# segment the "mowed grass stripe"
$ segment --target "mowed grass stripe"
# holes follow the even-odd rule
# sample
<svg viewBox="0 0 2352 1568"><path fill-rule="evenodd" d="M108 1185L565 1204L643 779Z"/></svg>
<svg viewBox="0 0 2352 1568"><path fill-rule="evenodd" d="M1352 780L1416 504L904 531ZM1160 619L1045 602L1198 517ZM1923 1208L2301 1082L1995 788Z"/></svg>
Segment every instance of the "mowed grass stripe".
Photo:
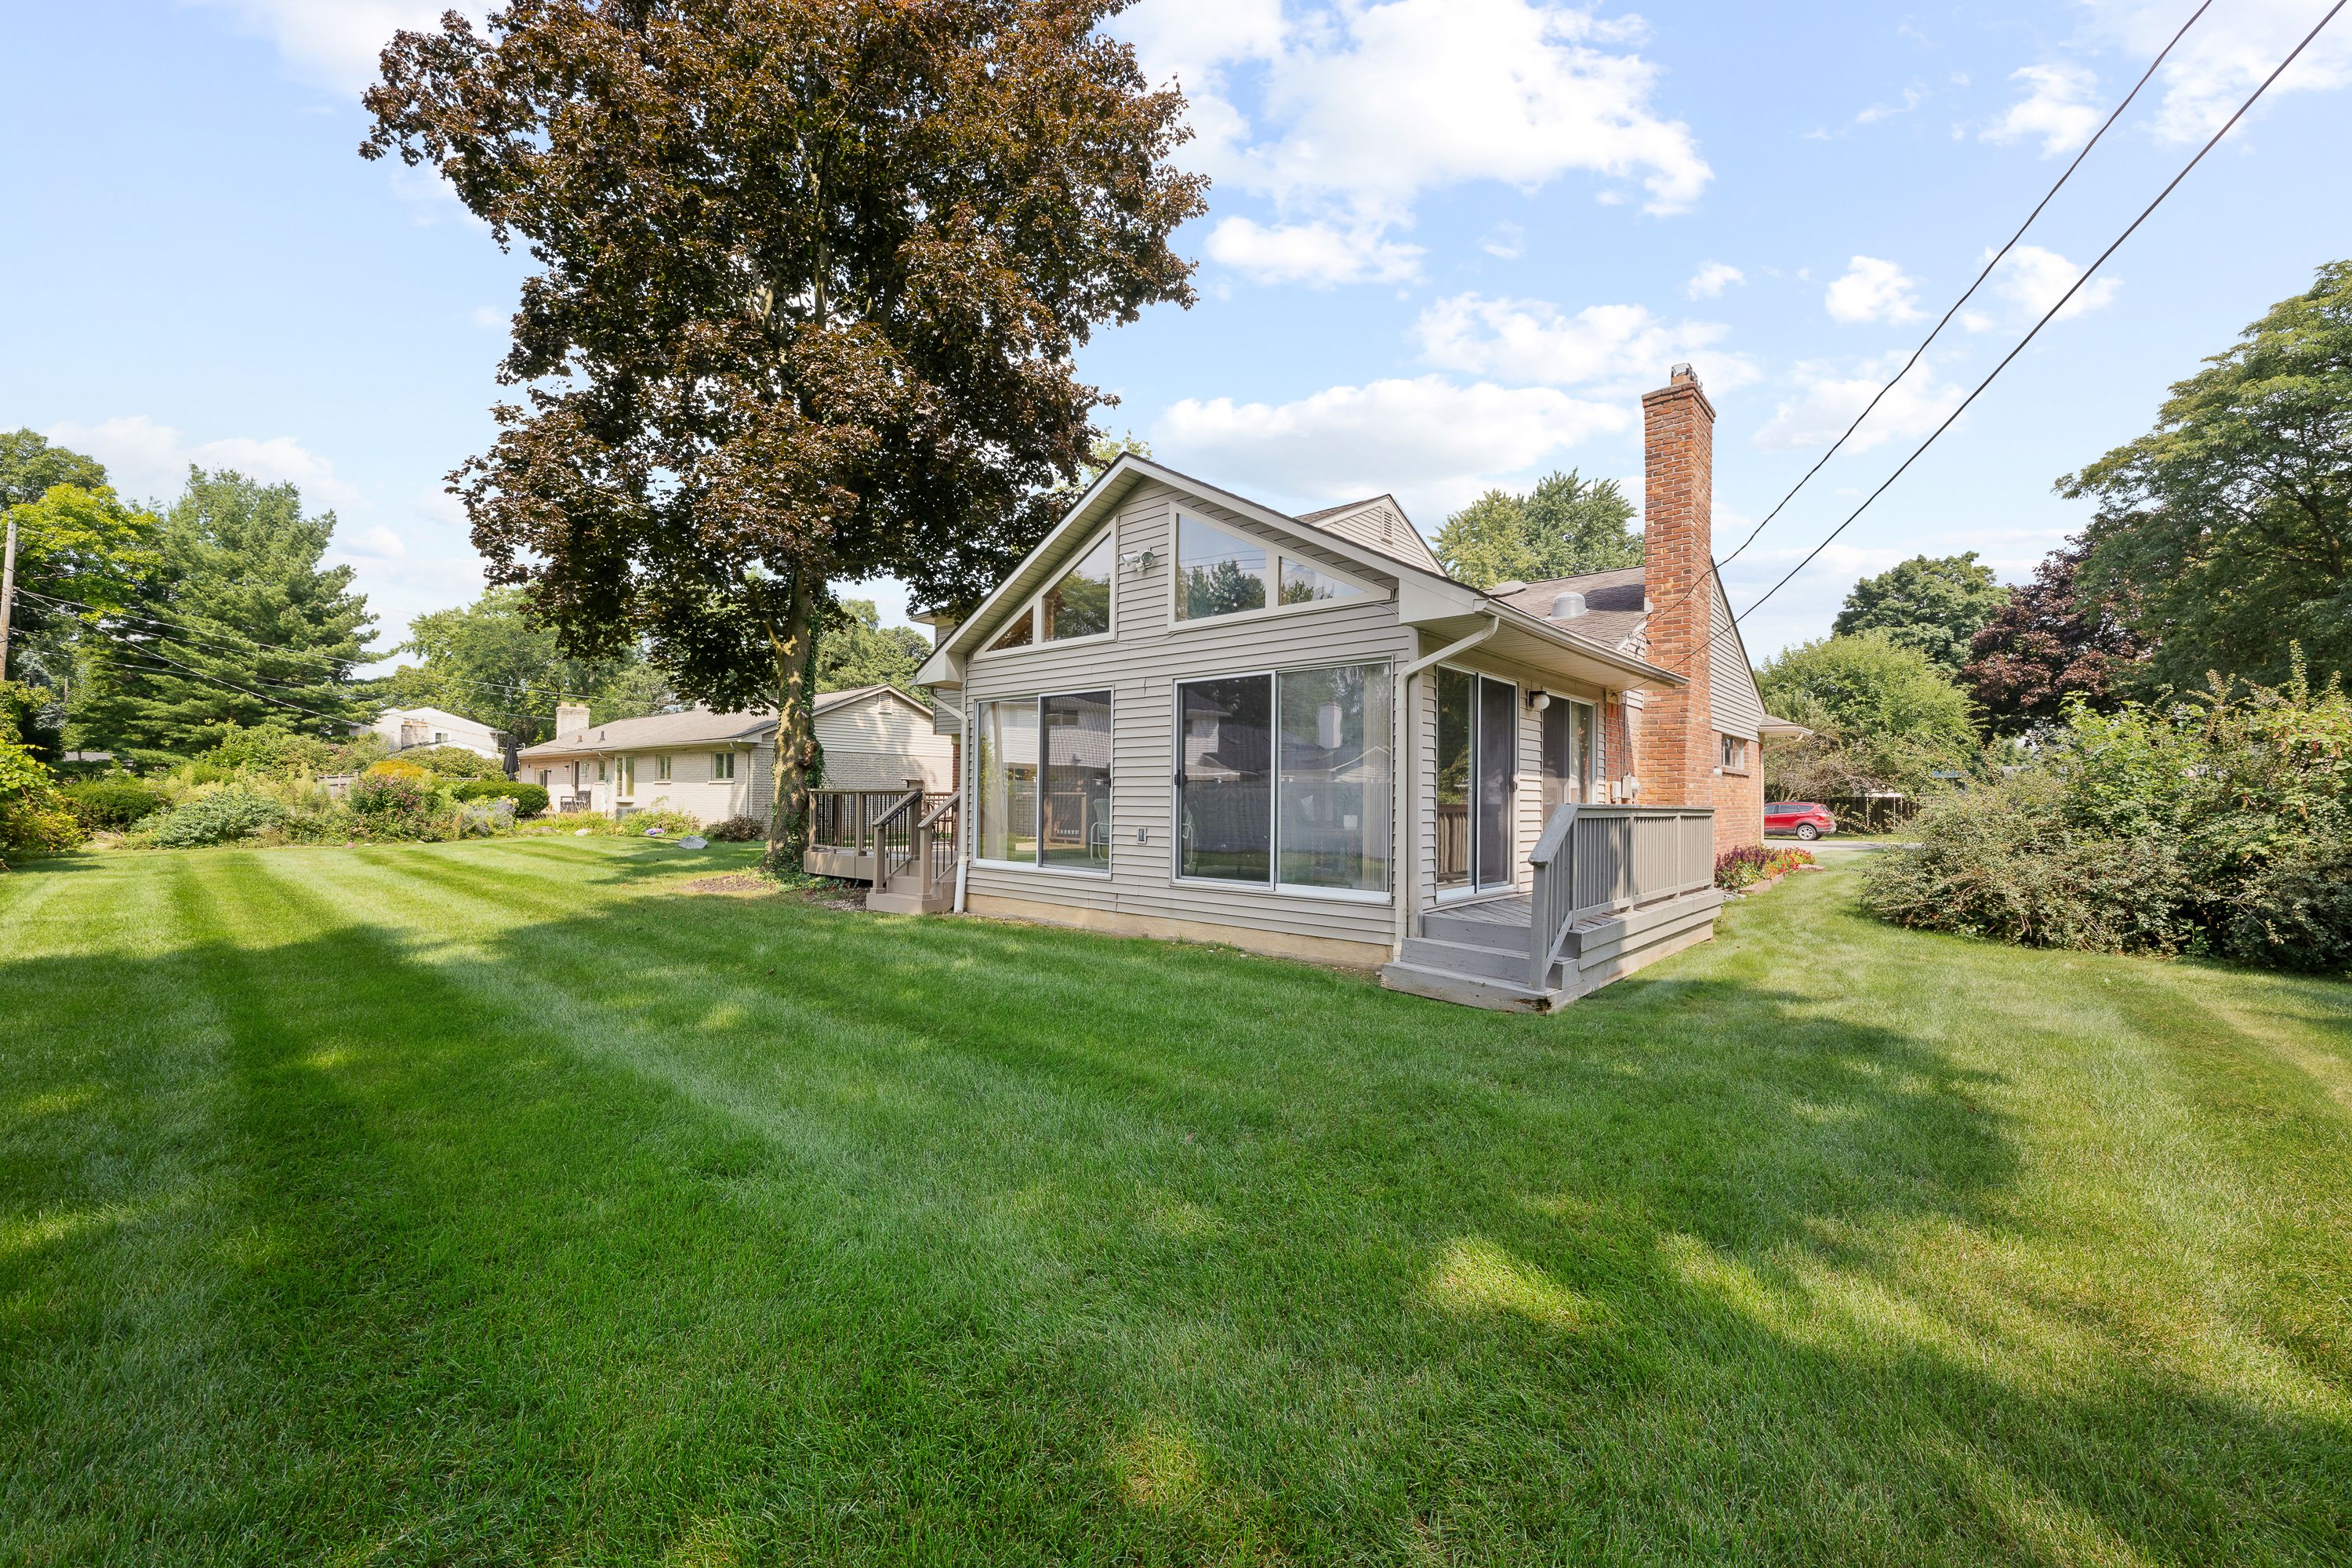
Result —
<svg viewBox="0 0 2352 1568"><path fill-rule="evenodd" d="M2162 1005L2185 971L1919 939L1854 918L1839 872L1801 879L1727 919L1724 937L1554 1019L1502 1019L1380 994L1359 979L1203 949L674 893L685 857L623 842L561 842L130 858L109 901L175 865L194 894L185 976L226 1019L215 1139L235 1155L220 1229L254 1238L212 1310L253 1369L251 1462L195 1482L194 1510L161 1515L70 1474L24 1537L37 1552L138 1521L146 1559L703 1561L2329 1562L2352 1519L2344 1387L2323 1359L2279 1349L2275 1317L2342 1299L2347 1268L2242 1220L2197 1271L2179 1253L2231 1204L2347 1222L2342 1194L2293 1167L2339 1131L2327 1096L2275 1071L2279 1037L2333 1049L2331 991L2214 972L2272 1041L2205 1036L2216 1018ZM97 1261L70 1240L46 1254L66 1296L95 1294ZM0 953L0 1020L19 968Z"/></svg>

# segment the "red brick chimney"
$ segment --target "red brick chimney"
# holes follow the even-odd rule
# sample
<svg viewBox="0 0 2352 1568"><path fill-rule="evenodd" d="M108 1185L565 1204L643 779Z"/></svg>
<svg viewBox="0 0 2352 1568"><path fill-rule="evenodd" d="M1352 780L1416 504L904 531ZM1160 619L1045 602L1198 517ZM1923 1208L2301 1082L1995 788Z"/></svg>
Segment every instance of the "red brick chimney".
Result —
<svg viewBox="0 0 2352 1568"><path fill-rule="evenodd" d="M1711 551L1712 437L1716 414L1688 363L1673 366L1668 385L1644 395L1645 481L1645 591L1648 601L1647 653L1651 662L1685 676L1688 684L1645 688L1635 748L1642 802L1661 805L1715 805L1718 747L1711 715L1708 654L1710 615L1715 589Z"/></svg>

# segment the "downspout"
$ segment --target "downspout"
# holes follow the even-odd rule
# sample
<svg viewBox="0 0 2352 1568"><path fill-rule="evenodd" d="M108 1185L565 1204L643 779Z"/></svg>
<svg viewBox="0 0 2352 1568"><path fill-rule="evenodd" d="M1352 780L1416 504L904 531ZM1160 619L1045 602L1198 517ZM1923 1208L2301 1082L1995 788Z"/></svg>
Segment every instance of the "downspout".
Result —
<svg viewBox="0 0 2352 1568"><path fill-rule="evenodd" d="M1391 962L1402 960L1413 900L1412 873L1417 868L1417 833L1412 831L1416 820L1410 800L1417 768L1413 734L1413 713L1408 703L1411 678L1492 637L1500 630L1501 617L1491 612L1485 612L1487 623L1485 627L1400 668L1394 678L1393 703L1405 745L1396 763L1398 817L1405 826L1413 848L1396 857L1398 891L1392 922Z"/></svg>
<svg viewBox="0 0 2352 1568"><path fill-rule="evenodd" d="M966 912L967 875L971 858L970 848L976 834L976 749L974 729L975 705L971 701L968 686L958 690L964 708L964 732L961 750L963 767L959 769L959 787L962 795L957 816L959 844L952 911L960 915Z"/></svg>

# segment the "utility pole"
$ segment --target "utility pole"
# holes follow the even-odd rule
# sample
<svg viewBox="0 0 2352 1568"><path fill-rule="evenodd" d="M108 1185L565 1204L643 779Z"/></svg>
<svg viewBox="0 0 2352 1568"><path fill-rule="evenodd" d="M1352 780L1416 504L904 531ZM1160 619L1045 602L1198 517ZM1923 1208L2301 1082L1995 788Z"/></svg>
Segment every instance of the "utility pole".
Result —
<svg viewBox="0 0 2352 1568"><path fill-rule="evenodd" d="M12 508L5 525L5 558L0 560L0 680L5 680L10 622L15 590L14 578L17 537L17 525Z"/></svg>

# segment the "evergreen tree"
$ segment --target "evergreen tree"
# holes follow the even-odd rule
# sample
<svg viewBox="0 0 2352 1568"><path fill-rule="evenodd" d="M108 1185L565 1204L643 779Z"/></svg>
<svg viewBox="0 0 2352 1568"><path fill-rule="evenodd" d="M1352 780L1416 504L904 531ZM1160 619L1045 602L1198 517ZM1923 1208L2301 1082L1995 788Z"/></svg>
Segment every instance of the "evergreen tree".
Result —
<svg viewBox="0 0 2352 1568"><path fill-rule="evenodd" d="M379 657L365 647L373 623L362 595L351 592L352 568L320 565L335 529L333 514L303 517L299 491L292 484L265 485L229 470L208 473L192 468L187 489L163 521L154 588L134 609L109 619L85 656L88 699L77 700L68 733L74 745L186 755L215 744L233 726L277 728L334 738L368 717L373 688L352 678L353 668Z"/></svg>
<svg viewBox="0 0 2352 1568"><path fill-rule="evenodd" d="M1614 479L1585 479L1574 469L1548 476L1524 497L1493 489L1448 519L1433 542L1438 556L1454 576L1480 588L1511 579L1532 582L1642 565L1644 560L1643 540L1627 527L1636 510Z"/></svg>

